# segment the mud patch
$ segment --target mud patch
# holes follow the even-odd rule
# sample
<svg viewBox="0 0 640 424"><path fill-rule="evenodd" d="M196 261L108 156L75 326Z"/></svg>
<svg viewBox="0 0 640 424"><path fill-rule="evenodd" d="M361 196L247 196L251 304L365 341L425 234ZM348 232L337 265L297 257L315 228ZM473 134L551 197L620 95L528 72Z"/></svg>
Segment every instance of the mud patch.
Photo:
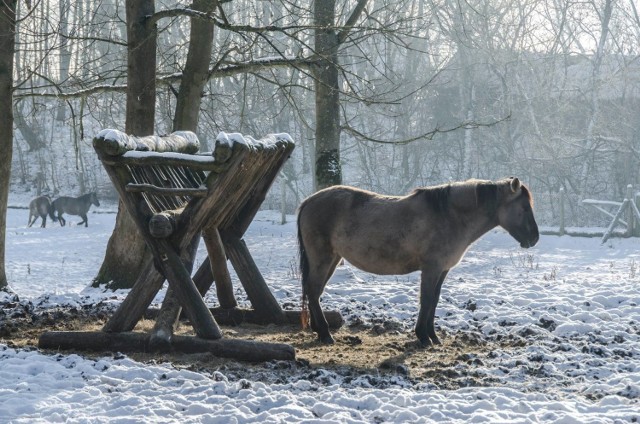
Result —
<svg viewBox="0 0 640 424"><path fill-rule="evenodd" d="M171 362L175 367L213 374L222 373L226 379L283 383L304 379L321 384L335 384L383 387L393 384L406 385L421 384L443 389L488 385L495 382L478 370L498 345L468 333L446 334L439 332L443 345L424 348L417 345L413 332L401 329L391 323L380 323L373 326L352 325L334 332L335 345L322 345L314 334L294 326L268 326L246 325L222 328L225 337L258 341L291 344L296 350L297 361L274 361L266 363L248 364L207 354L182 354L178 353L158 354L130 353L129 357L142 362ZM35 313L31 304L9 303L0 307L0 341L12 347L28 348L37 346L40 335L47 331L99 331L112 312L100 307L58 308ZM115 352L74 352L90 357L122 355ZM153 326L153 321L142 320L134 331L147 331ZM188 335L192 333L188 323L181 323L176 333Z"/></svg>

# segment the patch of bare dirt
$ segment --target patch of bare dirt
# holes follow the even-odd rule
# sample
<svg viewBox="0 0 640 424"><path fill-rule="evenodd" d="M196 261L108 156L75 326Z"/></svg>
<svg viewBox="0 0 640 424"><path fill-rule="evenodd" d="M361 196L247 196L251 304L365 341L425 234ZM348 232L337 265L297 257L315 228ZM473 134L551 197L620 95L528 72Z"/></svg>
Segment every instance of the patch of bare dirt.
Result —
<svg viewBox="0 0 640 424"><path fill-rule="evenodd" d="M227 378L282 383L302 378L321 383L331 384L333 379L338 378L343 382L364 381L373 386L382 386L392 384L396 381L412 384L419 382L443 389L488 385L494 383L479 371L488 356L498 345L466 333L452 334L440 334L443 344L423 349L417 345L413 332L377 325L371 328L360 326L345 327L333 333L336 343L332 345L322 345L310 330L303 331L297 326L261 326L245 324L237 327L223 327L224 337L290 344L296 349L296 361L276 361L268 363L250 364L215 357L210 354L183 354L175 353L159 354L127 353L129 357L142 362L169 362L179 368L187 368L195 371L214 373L220 370ZM93 309L64 309L35 314L30 312L28 308L18 304L0 309L0 341L10 346L27 348L37 346L40 335L47 331L99 331L111 313ZM111 356L116 352L74 352L89 357ZM153 321L142 320L134 331L144 331L151 328ZM182 322L177 333L190 335L190 325Z"/></svg>

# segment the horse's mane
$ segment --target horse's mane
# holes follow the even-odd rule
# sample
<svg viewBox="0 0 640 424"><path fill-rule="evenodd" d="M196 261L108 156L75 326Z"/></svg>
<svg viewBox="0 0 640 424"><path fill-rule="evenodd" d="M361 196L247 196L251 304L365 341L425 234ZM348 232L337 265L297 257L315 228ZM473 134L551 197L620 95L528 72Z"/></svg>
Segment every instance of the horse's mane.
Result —
<svg viewBox="0 0 640 424"><path fill-rule="evenodd" d="M434 211L440 213L445 213L453 206L457 206L466 209L476 208L483 209L489 214L494 213L498 205L498 188L496 183L491 181L477 180L471 180L463 182L445 184L437 186L417 188L410 194L413 196L422 196L424 201L431 206ZM530 196L528 190L526 195Z"/></svg>
<svg viewBox="0 0 640 424"><path fill-rule="evenodd" d="M422 196L424 201L431 206L434 211L440 213L446 213L452 206L467 209L478 209L483 210L490 215L494 214L498 207L498 185L495 181L479 180L470 180L463 182L459 182L434 186L417 188L409 196ZM533 208L533 198L528 188L523 183L521 186L521 196L525 196Z"/></svg>
<svg viewBox="0 0 640 424"><path fill-rule="evenodd" d="M450 206L450 197L451 183L437 186L416 188L410 195L413 196L422 196L424 201L432 207L435 212L442 213L447 211Z"/></svg>
<svg viewBox="0 0 640 424"><path fill-rule="evenodd" d="M531 193L529 189L523 184L521 186L523 196L526 196L529 202L531 207L533 208L534 204L534 201Z"/></svg>

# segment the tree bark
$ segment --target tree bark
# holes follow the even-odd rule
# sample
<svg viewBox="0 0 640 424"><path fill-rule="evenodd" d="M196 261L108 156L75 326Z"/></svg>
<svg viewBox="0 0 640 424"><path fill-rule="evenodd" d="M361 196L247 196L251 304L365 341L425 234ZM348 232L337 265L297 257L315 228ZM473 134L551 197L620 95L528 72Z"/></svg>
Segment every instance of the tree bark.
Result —
<svg viewBox="0 0 640 424"><path fill-rule="evenodd" d="M128 81L125 132L130 135L145 136L154 134L155 100L156 96L155 83L157 31L155 24L149 26L146 21L155 11L155 0L127 0L126 5L128 48ZM120 203L113 233L110 237L102 266L93 282L94 287L106 283L110 289L131 288L146 264L150 263L151 254L136 226L134 221Z"/></svg>
<svg viewBox="0 0 640 424"><path fill-rule="evenodd" d="M175 114L173 124L173 131L186 130L197 132L202 93L205 84L208 80L209 65L211 57L214 33L214 26L213 21L191 18L191 25L189 49L177 98ZM209 0L195 0L191 9L205 13L212 13L217 6L218 2Z"/></svg>
<svg viewBox="0 0 640 424"><path fill-rule="evenodd" d="M10 180L13 145L13 64L15 46L16 8L18 0L0 0L0 100L0 135L0 149L1 153L0 158L0 290L8 290L5 266L6 218Z"/></svg>
<svg viewBox="0 0 640 424"><path fill-rule="evenodd" d="M334 185L342 184L342 177L340 159L340 135L338 53L339 42L338 35L335 29L335 0L314 1L314 18L316 27L315 36L315 51L322 58L313 68L315 91L316 119L315 139L316 143L315 152L316 168L316 191Z"/></svg>

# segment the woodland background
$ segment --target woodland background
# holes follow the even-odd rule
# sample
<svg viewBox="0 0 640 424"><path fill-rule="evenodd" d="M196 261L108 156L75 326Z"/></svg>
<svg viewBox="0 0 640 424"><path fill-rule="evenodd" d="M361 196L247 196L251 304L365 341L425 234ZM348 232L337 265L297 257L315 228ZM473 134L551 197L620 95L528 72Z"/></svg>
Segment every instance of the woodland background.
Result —
<svg viewBox="0 0 640 424"><path fill-rule="evenodd" d="M606 226L611 219L580 204L585 197L621 201L629 183L637 187L640 140L640 23L637 0L328 0L318 1L256 0L202 1L33 0L17 1L13 82L14 136L11 191L75 196L97 189L102 200L118 199L90 144L93 136L102 128L117 128L136 135L165 134L182 128L196 131L205 149L219 131L238 132L258 138L268 133L288 132L298 144L264 206L292 213L302 199L318 188L341 182L384 193L403 194L415 187L471 178L493 179L517 175L533 190L539 224L558 226L560 189L564 189L567 226Z"/></svg>

